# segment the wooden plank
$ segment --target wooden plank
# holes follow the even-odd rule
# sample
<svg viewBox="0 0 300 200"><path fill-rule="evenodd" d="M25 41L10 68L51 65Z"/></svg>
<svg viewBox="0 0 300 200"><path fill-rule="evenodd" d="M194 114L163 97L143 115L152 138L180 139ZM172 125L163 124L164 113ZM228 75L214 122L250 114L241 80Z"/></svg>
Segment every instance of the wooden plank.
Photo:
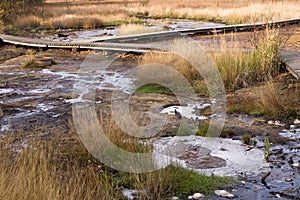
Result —
<svg viewBox="0 0 300 200"><path fill-rule="evenodd" d="M281 51L281 54L284 58L284 60L287 66L288 71L298 80L300 79L300 52L298 51L290 51L285 50Z"/></svg>

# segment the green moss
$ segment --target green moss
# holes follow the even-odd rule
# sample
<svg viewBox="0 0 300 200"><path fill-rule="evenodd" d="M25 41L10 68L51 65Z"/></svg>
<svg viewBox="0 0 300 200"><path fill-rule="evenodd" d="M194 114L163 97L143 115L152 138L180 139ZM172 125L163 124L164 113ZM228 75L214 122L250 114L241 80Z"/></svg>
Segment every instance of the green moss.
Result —
<svg viewBox="0 0 300 200"><path fill-rule="evenodd" d="M165 87L157 84L147 84L145 85L144 85L137 89L136 92L145 93L150 93L167 94L172 94L172 91Z"/></svg>
<svg viewBox="0 0 300 200"><path fill-rule="evenodd" d="M118 172L112 177L111 182L115 187L119 187L136 189L142 191L146 189L145 195L153 197L153 199L168 199L175 196L183 198L188 196L194 193L198 192L202 193L206 195L211 194L217 189L224 188L230 184L234 184L234 180L228 177L208 176L198 173L194 171L177 166L171 165L164 169L157 171L149 173L137 174L130 174L122 172ZM141 199L147 199L146 196L141 196Z"/></svg>
<svg viewBox="0 0 300 200"><path fill-rule="evenodd" d="M205 137L207 133L209 126L209 124L207 123L201 123L199 127L200 128L194 131L195 135Z"/></svg>
<svg viewBox="0 0 300 200"><path fill-rule="evenodd" d="M186 197L194 193L199 192L207 195L213 193L214 189L223 188L232 181L231 179L226 177L210 176L203 175L191 170L185 169L181 167L177 166L170 166L165 169L154 174L155 178L158 174L157 180L161 181L159 186L163 188L167 198L167 196L171 197L175 195L179 197Z"/></svg>

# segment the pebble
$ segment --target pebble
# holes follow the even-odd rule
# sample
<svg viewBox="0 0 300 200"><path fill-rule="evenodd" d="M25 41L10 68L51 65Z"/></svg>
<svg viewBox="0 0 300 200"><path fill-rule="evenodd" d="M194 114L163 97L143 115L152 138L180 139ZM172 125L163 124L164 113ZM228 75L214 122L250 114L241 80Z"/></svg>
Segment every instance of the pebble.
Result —
<svg viewBox="0 0 300 200"><path fill-rule="evenodd" d="M294 180L290 178L286 178L285 181L288 182L292 182Z"/></svg>
<svg viewBox="0 0 300 200"><path fill-rule="evenodd" d="M262 190L263 188L257 185L255 185L252 187L256 190Z"/></svg>
<svg viewBox="0 0 300 200"><path fill-rule="evenodd" d="M193 196L189 196L188 199L191 200L193 199Z"/></svg>
<svg viewBox="0 0 300 200"><path fill-rule="evenodd" d="M280 194L276 194L275 196L279 199L280 198L281 198Z"/></svg>
<svg viewBox="0 0 300 200"><path fill-rule="evenodd" d="M173 197L172 200L179 200L179 198L177 197Z"/></svg>
<svg viewBox="0 0 300 200"><path fill-rule="evenodd" d="M283 124L279 121L275 120L277 121L273 121L272 120L268 121L269 126L270 125L279 126L284 126L284 124Z"/></svg>
<svg viewBox="0 0 300 200"><path fill-rule="evenodd" d="M222 197L232 198L236 198L234 197L236 196L230 193L225 190L217 190L216 189L215 194Z"/></svg>
<svg viewBox="0 0 300 200"><path fill-rule="evenodd" d="M200 199L206 197L202 194L200 193L196 193L193 195L193 199L198 200L196 199Z"/></svg>
<svg viewBox="0 0 300 200"><path fill-rule="evenodd" d="M293 163L292 166L295 167L299 167L299 163Z"/></svg>
<svg viewBox="0 0 300 200"><path fill-rule="evenodd" d="M294 130L295 129L295 125L290 125L290 129Z"/></svg>

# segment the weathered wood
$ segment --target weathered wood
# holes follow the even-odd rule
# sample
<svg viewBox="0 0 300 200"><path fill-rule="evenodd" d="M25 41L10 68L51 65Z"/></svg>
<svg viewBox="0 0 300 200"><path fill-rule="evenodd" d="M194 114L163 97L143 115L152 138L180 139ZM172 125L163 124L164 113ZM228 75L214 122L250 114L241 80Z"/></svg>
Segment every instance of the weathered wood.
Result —
<svg viewBox="0 0 300 200"><path fill-rule="evenodd" d="M281 51L281 53L284 58L285 63L286 63L288 71L298 80L300 79L300 52L298 51L291 51L283 50L285 51Z"/></svg>

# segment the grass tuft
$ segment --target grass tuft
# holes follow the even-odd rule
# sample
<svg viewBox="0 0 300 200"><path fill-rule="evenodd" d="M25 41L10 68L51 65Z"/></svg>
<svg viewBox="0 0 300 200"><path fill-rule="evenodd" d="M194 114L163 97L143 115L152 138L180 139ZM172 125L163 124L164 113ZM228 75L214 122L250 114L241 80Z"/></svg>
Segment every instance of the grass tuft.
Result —
<svg viewBox="0 0 300 200"><path fill-rule="evenodd" d="M34 60L30 60L26 62L23 66L25 68L32 69L36 69L43 68L43 66L36 61Z"/></svg>

